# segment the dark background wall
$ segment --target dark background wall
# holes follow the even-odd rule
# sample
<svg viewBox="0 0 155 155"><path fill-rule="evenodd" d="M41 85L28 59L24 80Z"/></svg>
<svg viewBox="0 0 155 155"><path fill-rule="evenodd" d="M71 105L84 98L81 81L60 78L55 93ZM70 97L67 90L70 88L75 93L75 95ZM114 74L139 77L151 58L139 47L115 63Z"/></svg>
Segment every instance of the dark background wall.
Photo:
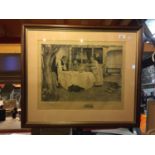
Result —
<svg viewBox="0 0 155 155"><path fill-rule="evenodd" d="M0 22L0 43L20 43L21 39L22 25L25 24L38 24L63 25L68 25L93 26L97 26L116 27L138 27L143 24L143 22L146 20L128 19L1 19Z"/></svg>

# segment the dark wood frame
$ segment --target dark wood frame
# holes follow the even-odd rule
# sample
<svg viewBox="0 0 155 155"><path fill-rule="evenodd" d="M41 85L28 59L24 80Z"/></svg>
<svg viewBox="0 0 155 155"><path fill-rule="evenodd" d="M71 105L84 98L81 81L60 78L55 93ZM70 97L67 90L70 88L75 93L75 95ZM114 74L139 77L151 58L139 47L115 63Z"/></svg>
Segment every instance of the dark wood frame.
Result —
<svg viewBox="0 0 155 155"><path fill-rule="evenodd" d="M54 128L63 127L77 127L84 128L82 127L101 128L106 128L125 127L130 128L135 127L139 127L140 123L140 111L141 91L141 68L142 52L143 46L142 35L142 31L141 27L102 27L94 26L96 27L88 26L79 26L59 25L23 25L22 30L22 89L22 109L22 113L21 117L22 125L23 128L45 128L50 127ZM88 31L86 30L100 31L107 32L105 31L112 32L117 32L115 31L122 32L137 32L139 29L140 31L138 50L138 56L136 64L138 67L135 78L136 82L135 87L136 92L135 97L135 110L134 121L133 123L125 122L121 123L119 122L102 124L100 123L91 124L93 123L85 123L73 122L61 124L62 123L50 124L31 124L27 122L27 107L28 103L27 98L28 98L27 89L27 73L26 62L27 64L26 55L26 29L30 29L55 29L66 30L64 29L71 30L83 30Z"/></svg>
<svg viewBox="0 0 155 155"><path fill-rule="evenodd" d="M153 101L148 101L147 106L147 112L146 125L146 131L147 133L150 129L151 130L155 128L151 128L153 124L153 126L155 126L154 123L154 119L155 105L155 101L151 100Z"/></svg>

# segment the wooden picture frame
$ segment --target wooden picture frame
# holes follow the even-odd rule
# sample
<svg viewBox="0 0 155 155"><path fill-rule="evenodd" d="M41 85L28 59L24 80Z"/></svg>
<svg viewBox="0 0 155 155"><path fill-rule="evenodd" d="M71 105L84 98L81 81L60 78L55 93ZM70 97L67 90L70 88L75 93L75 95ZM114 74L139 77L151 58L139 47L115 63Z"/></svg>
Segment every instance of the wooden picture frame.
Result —
<svg viewBox="0 0 155 155"><path fill-rule="evenodd" d="M154 124L155 120L154 114L155 116L154 111L155 113L155 101L154 100L150 101L152 100L148 101L147 106L147 117L146 121L147 119L146 124L146 132L148 132L154 129L155 129L155 122Z"/></svg>
<svg viewBox="0 0 155 155"><path fill-rule="evenodd" d="M140 28L113 28L99 27L77 26L37 25L23 25L22 43L23 47L22 54L22 89L22 127L81 127L130 127L139 125L139 111L140 73L142 46L142 32Z"/></svg>

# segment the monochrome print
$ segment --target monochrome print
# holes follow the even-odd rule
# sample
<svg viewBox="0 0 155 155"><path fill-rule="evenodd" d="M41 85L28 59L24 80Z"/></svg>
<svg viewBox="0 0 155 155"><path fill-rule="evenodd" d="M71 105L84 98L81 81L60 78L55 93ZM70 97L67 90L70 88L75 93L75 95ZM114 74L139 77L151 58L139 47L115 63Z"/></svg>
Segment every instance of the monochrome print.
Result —
<svg viewBox="0 0 155 155"><path fill-rule="evenodd" d="M41 92L41 102L50 102L54 101L55 102L66 101L74 103L76 101L103 101L103 103L111 101L121 102L122 80L122 62L123 46L119 45L105 45L107 44L99 45L94 44L90 45L62 44L41 44Z"/></svg>

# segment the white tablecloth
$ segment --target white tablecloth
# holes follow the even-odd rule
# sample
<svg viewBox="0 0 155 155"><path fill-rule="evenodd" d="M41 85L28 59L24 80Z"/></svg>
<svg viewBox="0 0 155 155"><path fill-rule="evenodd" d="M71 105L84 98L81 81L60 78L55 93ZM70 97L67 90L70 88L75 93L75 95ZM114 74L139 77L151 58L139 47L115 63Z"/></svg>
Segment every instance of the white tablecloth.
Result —
<svg viewBox="0 0 155 155"><path fill-rule="evenodd" d="M89 89L89 88L93 87L93 86L95 82L95 78L92 72L86 72L82 71L84 72L74 71L62 71L60 72L59 73L58 78L59 82L63 88L68 89L68 87L71 87L69 86L75 85L81 87L85 89Z"/></svg>
<svg viewBox="0 0 155 155"><path fill-rule="evenodd" d="M0 106L3 106L4 105L3 100L0 100Z"/></svg>

